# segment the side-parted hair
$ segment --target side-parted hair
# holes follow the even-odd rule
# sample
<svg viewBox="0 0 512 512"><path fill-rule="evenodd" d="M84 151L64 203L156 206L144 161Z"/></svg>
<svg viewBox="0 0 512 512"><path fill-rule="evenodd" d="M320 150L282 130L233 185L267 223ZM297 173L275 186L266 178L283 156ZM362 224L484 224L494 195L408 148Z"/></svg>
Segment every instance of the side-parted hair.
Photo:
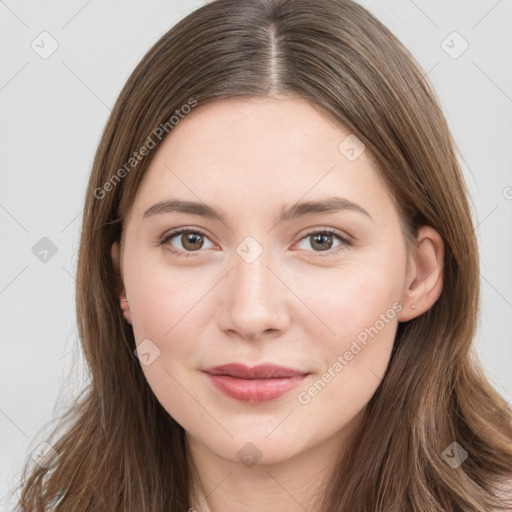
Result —
<svg viewBox="0 0 512 512"><path fill-rule="evenodd" d="M479 261L472 212L454 143L437 98L422 69L395 36L363 7L349 0L215 0L192 12L162 36L137 65L121 92L107 122L92 167L86 195L77 272L76 299L78 328L90 380L48 440L58 454L46 468L26 460L19 506L22 511L41 512L53 502L59 512L85 511L136 512L188 511L192 473L183 429L165 410L151 391L134 351L136 345L132 328L124 319L119 304L120 280L111 258L111 245L120 240L124 221L144 175L160 143L190 109L223 99L263 97L280 93L309 101L355 134L377 160L379 172L394 197L401 216L404 236L413 241L419 227L429 225L442 236L445 251L442 294L432 307L417 318L399 324L389 366L367 408L359 436L333 470L320 510L332 512L446 512L502 510L497 494L512 475L512 413L504 398L489 384L473 346L479 311ZM469 455L458 467L448 464L443 454L455 442Z"/></svg>

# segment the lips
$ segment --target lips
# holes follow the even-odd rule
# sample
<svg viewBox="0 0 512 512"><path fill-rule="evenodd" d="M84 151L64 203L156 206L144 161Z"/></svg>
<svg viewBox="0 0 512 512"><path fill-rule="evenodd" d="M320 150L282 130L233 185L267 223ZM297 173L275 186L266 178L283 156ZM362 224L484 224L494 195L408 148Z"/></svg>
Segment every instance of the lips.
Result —
<svg viewBox="0 0 512 512"><path fill-rule="evenodd" d="M304 371L274 365L264 364L253 367L249 367L241 364L233 363L209 368L204 371L215 388L232 398L249 403L265 402L276 399L290 391L301 383L309 373Z"/></svg>
<svg viewBox="0 0 512 512"><path fill-rule="evenodd" d="M243 379L263 379L282 378L295 377L301 375L306 375L308 372L292 369L280 366L264 364L256 366L251 368L242 364L233 363L214 367L204 370L208 373L214 375L227 375Z"/></svg>

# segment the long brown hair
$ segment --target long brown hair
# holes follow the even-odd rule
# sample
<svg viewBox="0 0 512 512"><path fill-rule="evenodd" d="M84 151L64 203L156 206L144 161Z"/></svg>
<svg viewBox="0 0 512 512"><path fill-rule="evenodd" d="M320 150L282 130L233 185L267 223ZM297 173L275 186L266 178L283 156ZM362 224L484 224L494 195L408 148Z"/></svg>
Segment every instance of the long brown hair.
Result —
<svg viewBox="0 0 512 512"><path fill-rule="evenodd" d="M91 380L48 440L58 454L44 466L25 467L20 506L27 511L40 511L57 496L59 511L95 510L153 512L188 510L191 473L183 430L163 408L150 389L134 353L135 343L132 327L125 322L119 304L119 278L111 258L111 244L121 237L124 219L137 192L138 186L162 139L154 134L169 133L187 111L184 105L202 105L225 98L260 97L278 93L305 99L343 124L360 139L376 158L380 173L395 198L407 237L413 237L421 225L433 226L441 235L445 246L444 284L441 296L429 311L410 321L399 324L391 359L383 380L368 405L358 437L332 473L320 510L360 512L409 511L438 512L499 509L498 486L512 476L512 411L489 383L472 347L479 306L479 272L478 253L471 210L454 143L436 97L422 70L394 35L364 8L349 0L217 0L197 9L172 28L150 49L128 79L112 111L98 147L87 188L77 272L76 302L79 333ZM443 453L463 449L469 456L457 468L448 463Z"/></svg>

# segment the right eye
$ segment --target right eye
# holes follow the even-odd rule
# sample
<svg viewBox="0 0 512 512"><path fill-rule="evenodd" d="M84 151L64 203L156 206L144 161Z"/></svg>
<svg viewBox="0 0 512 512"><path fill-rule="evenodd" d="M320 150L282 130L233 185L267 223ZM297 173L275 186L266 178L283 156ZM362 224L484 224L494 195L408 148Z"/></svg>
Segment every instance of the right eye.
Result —
<svg viewBox="0 0 512 512"><path fill-rule="evenodd" d="M178 256L188 257L194 255L190 253L200 252L205 240L210 240L205 234L200 231L187 228L181 228L165 235L163 239L161 240L160 245L166 245L166 249ZM172 243L173 239L178 241L178 247Z"/></svg>

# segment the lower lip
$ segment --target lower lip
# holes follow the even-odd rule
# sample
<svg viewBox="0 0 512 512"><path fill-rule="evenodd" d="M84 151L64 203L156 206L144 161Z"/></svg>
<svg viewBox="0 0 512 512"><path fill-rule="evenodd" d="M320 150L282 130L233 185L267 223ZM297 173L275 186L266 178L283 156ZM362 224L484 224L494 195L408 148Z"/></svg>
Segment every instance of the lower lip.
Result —
<svg viewBox="0 0 512 512"><path fill-rule="evenodd" d="M305 379L307 375L303 375L283 378L259 379L245 379L224 375L217 375L207 374L214 386L219 390L228 396L237 400L250 403L256 403L267 402L278 398L295 388Z"/></svg>

